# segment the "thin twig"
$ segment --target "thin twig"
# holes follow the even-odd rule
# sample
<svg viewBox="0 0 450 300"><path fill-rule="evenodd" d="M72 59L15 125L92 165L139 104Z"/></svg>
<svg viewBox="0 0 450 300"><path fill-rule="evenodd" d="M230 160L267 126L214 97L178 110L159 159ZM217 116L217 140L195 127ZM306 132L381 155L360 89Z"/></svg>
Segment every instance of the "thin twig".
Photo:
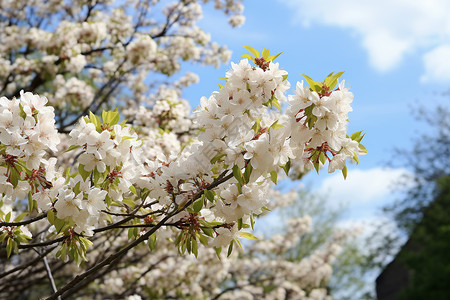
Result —
<svg viewBox="0 0 450 300"><path fill-rule="evenodd" d="M43 260L46 270L47 274L51 284L51 286L54 292L57 292L57 290L52 274L51 270L46 257L44 255ZM58 296L57 300L61 300L61 296Z"/></svg>

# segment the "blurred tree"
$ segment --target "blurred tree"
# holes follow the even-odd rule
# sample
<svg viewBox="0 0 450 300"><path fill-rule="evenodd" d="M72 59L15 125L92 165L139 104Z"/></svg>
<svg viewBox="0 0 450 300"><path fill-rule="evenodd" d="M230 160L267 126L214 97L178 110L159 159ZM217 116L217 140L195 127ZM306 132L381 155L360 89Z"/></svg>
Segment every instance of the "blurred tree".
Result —
<svg viewBox="0 0 450 300"><path fill-rule="evenodd" d="M450 212L448 208L450 201L450 179L449 175L450 159L450 112L448 108L443 106L439 106L434 110L420 110L419 114L431 129L416 139L414 146L410 149L398 150L397 161L408 168L412 175L402 177L403 185L408 188L404 198L384 210L388 213L392 213L399 228L408 234L409 238L396 257L385 269L377 280L377 289L378 299L398 299L389 297L395 295L401 299L450 299L450 288L447 283L450 273L450 262L448 254L450 250ZM392 286L394 278L404 277L404 282ZM385 249L392 248L387 242Z"/></svg>
<svg viewBox="0 0 450 300"><path fill-rule="evenodd" d="M370 243L371 247L370 250L366 247L367 243L365 235L366 228L352 224L350 227L353 232L353 238L346 239L341 245L341 250L332 264L333 268L333 273L329 282L326 283L326 287L333 298L337 300L352 299L374 299L374 294L373 287L369 280L365 277L366 273L379 270L379 265L375 263L376 259L373 254L378 248L378 243ZM280 214L288 219L294 217L308 215L312 217L312 230L302 236L299 241L297 247L291 249L288 259L300 261L302 258L307 257L322 247L335 233L338 228L343 227L338 224L345 212L345 205L335 206L330 205L327 198L313 193L303 189L299 193L299 199L291 206L286 207Z"/></svg>
<svg viewBox="0 0 450 300"><path fill-rule="evenodd" d="M450 112L449 107L439 106L432 110L421 109L418 113L418 117L427 124L423 127L430 127L427 133L423 134L416 139L414 145L411 149L398 149L396 154L394 163L402 165L411 171L412 176L405 175L402 182L408 189L405 197L386 209L387 212L393 213L394 217L400 228L410 234L414 228L422 219L424 211L440 191L436 187L436 183L438 179L449 175L450 165Z"/></svg>
<svg viewBox="0 0 450 300"><path fill-rule="evenodd" d="M450 209L450 177L446 176L437 180L436 191L437 195L424 212L424 217L416 227L410 238L411 246L400 253L399 259L405 262L407 266L411 271L411 278L409 286L401 295L400 299L450 299L450 287L448 284L450 276L450 239Z"/></svg>

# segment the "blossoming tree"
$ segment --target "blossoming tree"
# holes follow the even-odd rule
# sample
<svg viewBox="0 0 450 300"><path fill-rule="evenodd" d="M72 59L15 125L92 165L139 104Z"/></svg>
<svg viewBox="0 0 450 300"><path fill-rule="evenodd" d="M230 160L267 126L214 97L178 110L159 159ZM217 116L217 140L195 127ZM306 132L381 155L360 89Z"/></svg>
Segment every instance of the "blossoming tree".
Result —
<svg viewBox="0 0 450 300"><path fill-rule="evenodd" d="M291 165L296 175L314 167L317 171L328 162L328 171L341 170L346 177L346 160L358 161L358 155L367 151L361 144L361 131L347 136L347 121L353 96L343 81L337 82L343 72L328 75L322 83L305 76L306 84L298 81L293 95L286 95L290 86L287 73L274 60L279 56L246 47L250 51L225 74L223 85L190 114L188 102L181 98L182 89L198 80L194 74L188 73L176 82L167 77L178 72L183 61L213 65L229 60L229 50L215 43L196 24L202 13L201 1L183 0L169 4L156 1L39 1L16 0L0 2L0 89L4 96L0 99L0 236L3 270L0 277L5 279L0 295L13 294L40 280L43 273L51 279L53 293L49 299L72 295L100 278L111 280L132 273L130 285L114 292L103 282L105 295L112 292L114 297L130 296L136 285L147 296L227 298L246 293L261 296L265 290L256 283L266 280L281 287L266 295L275 299L287 294L320 299L327 292L316 288L329 274L328 262L337 250L333 243L317 255L316 263L296 265L298 273L291 282L279 276L295 265L275 261L271 273L263 261L271 261L271 252L288 251L289 243L281 246L279 240L262 240L249 247L250 255L245 263L234 269L235 280L223 276L225 260L213 267L211 256L238 256L233 249L241 248L240 238L255 239L249 230L254 228L255 219L269 210L271 189L282 178L290 175ZM216 0L215 7L230 15L230 25L237 26L244 21L240 2ZM182 269L190 274L198 271L197 286L191 281L178 281L186 285L185 291L174 285L165 287L158 279L173 275L176 279ZM293 222L289 230L304 232L309 220L305 218ZM119 268L124 262L144 264L146 269ZM246 265L256 275L241 282ZM144 290L142 280L159 282ZM61 259L50 267L47 257ZM158 275L144 276L155 269L159 270ZM223 281L236 284L224 288ZM62 269L60 278L52 276Z"/></svg>

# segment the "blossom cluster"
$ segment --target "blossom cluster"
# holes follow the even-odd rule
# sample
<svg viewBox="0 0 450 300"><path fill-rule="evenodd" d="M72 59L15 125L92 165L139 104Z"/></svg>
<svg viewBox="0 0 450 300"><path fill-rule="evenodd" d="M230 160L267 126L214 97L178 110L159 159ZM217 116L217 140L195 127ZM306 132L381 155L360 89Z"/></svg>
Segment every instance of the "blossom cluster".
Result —
<svg viewBox="0 0 450 300"><path fill-rule="evenodd" d="M261 58L255 57L256 66L251 66L248 59L242 60L227 72L226 83L208 99L204 97L193 115L194 124L187 119L187 107L177 94L166 93L163 86L151 111L141 108L142 115L138 114L134 123L139 126L143 139L125 122L118 124L120 117L117 111L103 112L101 119L93 114L82 118L69 134L68 151L81 151L76 157L77 169L76 173L55 171L56 158L44 160L45 147L55 151L58 141L52 109L44 106L45 98L24 92L19 100L2 98L6 123L1 130L7 179L2 194L14 199L30 192L32 210L35 202L38 210L48 214L48 221L54 226L55 234L70 235L75 233L87 236L93 235L98 226L121 220L117 216L136 206L148 219L148 223L168 221L180 228L175 242L181 251L198 253L198 242L220 251L226 245L232 253L234 243L240 247L239 236L254 238L250 233L242 233L242 228L253 227L255 217L268 210L270 185L277 182L278 174L288 173L291 160L308 167L323 163L328 151L332 154L329 170L344 169L346 159L357 159L360 149L360 134L347 138L345 124L353 95L341 84L333 92L326 84L330 78L336 82L336 75L330 74L322 85L330 90L323 95L298 83L295 95L289 97L285 114L280 107L287 102L286 92L290 86L286 71L280 69L278 64L271 61L274 57L265 52ZM192 124L199 135L180 145L175 128L183 128L182 123L188 131ZM163 149L161 140L171 137L174 141L173 146ZM33 188L24 188L22 183L37 180ZM146 231L134 230L130 236L138 237ZM42 166L49 166L47 174ZM24 160L23 168L18 160ZM13 194L13 189L22 191Z"/></svg>
<svg viewBox="0 0 450 300"><path fill-rule="evenodd" d="M55 161L46 159L46 150L53 151L57 150L56 146L59 142L59 138L55 125L55 117L53 108L47 105L47 99L33 94L29 92L25 93L22 91L19 99L10 100L5 97L0 98L0 191L4 203L9 204L16 200L16 198L23 199L31 191L35 192L40 188L46 188L48 184L45 179L45 169Z"/></svg>
<svg viewBox="0 0 450 300"><path fill-rule="evenodd" d="M142 269L147 264L115 270L105 283L120 286L118 275L141 288L147 282L154 286L155 296L167 292L171 295L199 298L223 292L216 287L237 277L236 285L250 285L223 296L230 298L262 297L263 291L246 273L246 267L255 274L273 274L272 282L281 287L264 295L267 299L283 297L286 293L316 299L324 295L320 282L329 276L328 258L331 250L313 257L301 266L315 279L303 279L300 275L289 281L283 282L257 259L264 256L270 267L281 274L291 268L301 272L297 265L271 260L273 253L287 251L298 243L298 235L288 237L283 235L261 240L248 247L252 254L239 267L224 259L237 260L236 250L242 248L240 238L256 239L251 232L257 219L275 207L292 204L292 194L279 194L271 188L282 178L313 168L319 169L328 161L329 172L340 169L346 174L346 160L358 161L358 155L365 152L360 132L347 137L346 121L353 95L342 82L334 90L341 73L331 74L321 84L305 76L309 87L299 82L294 95L286 96L291 85L287 79L288 74L274 61L279 55L271 55L265 48L261 53L250 47L245 59L231 66L217 92L201 99L200 106L191 113L188 101L182 98L183 88L199 81L196 75L188 72L176 81L167 76L179 73L184 62L217 66L229 60L231 51L211 40L210 35L197 26L207 1L194 0L170 2L130 0L125 1L18 0L0 2L0 91L5 97L0 98L0 246L6 246L6 257L15 256L5 264L5 273L11 285L0 287L0 297L17 291L12 287L24 285L15 272L35 260L33 249L51 260L51 254L64 261L68 259L79 265L84 262L88 279L93 278L91 267L117 258L126 260L120 249L129 249L129 257L145 257L146 247L136 247L145 243L151 251L158 252L149 263L161 265L150 273ZM228 15L232 27L243 25L241 0L214 0L214 7ZM311 221L306 217L291 222L289 226L305 233ZM155 285L169 274L180 279L180 287ZM205 285L181 279L187 271ZM66 264L63 272L70 275L78 271L73 264ZM30 282L40 274L30 267ZM126 294L113 297L136 299L140 297ZM184 260L178 254L193 253ZM198 267L199 263L205 264L204 270Z"/></svg>
<svg viewBox="0 0 450 300"><path fill-rule="evenodd" d="M98 1L94 3L86 2L57 0L49 2L40 0L31 2L24 0L17 1L1 1L0 8L2 17L0 21L0 36L3 42L0 46L0 78L2 93L10 98L19 95L20 90L26 88L35 90L41 88L50 102L56 109L75 113L81 109L96 108L105 99L125 102L131 96L138 102L150 89L145 81L149 74L172 75L180 71L182 61L218 66L222 63L227 62L231 54L227 48L212 41L210 35L196 25L201 18L203 1L182 1L158 5L157 1ZM243 6L239 0L228 1L216 0L215 5L216 9L221 10L230 16L230 22L234 27L243 24ZM157 22L150 18L150 14L155 17L165 21ZM59 127L71 127L67 123ZM111 91L123 91L115 94ZM156 16L158 9L160 14Z"/></svg>

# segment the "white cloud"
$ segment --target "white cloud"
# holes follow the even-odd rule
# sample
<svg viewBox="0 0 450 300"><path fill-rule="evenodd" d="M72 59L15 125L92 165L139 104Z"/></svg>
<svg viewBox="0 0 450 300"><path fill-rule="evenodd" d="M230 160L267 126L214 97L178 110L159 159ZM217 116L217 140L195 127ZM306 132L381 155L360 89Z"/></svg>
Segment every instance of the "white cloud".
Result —
<svg viewBox="0 0 450 300"><path fill-rule="evenodd" d="M328 200L332 203L349 205L349 209L358 207L358 209L370 209L374 210L379 205L393 199L393 189L397 181L404 175L409 174L407 170L403 169L376 168L365 170L354 169L349 171L346 181L343 179L341 174L335 174L325 179L317 190L319 192L326 193Z"/></svg>
<svg viewBox="0 0 450 300"><path fill-rule="evenodd" d="M448 44L437 47L424 55L423 59L425 67L425 73L421 79L424 82L436 81L445 82L450 82L450 45Z"/></svg>
<svg viewBox="0 0 450 300"><path fill-rule="evenodd" d="M350 0L321 0L317 1L303 0L280 0L296 12L295 18L303 24L314 23L349 29L356 33L361 39L362 46L368 51L370 64L378 71L387 71L393 69L404 59L406 54L417 51L421 51L442 44L450 38L450 0L384 0L372 1Z"/></svg>

